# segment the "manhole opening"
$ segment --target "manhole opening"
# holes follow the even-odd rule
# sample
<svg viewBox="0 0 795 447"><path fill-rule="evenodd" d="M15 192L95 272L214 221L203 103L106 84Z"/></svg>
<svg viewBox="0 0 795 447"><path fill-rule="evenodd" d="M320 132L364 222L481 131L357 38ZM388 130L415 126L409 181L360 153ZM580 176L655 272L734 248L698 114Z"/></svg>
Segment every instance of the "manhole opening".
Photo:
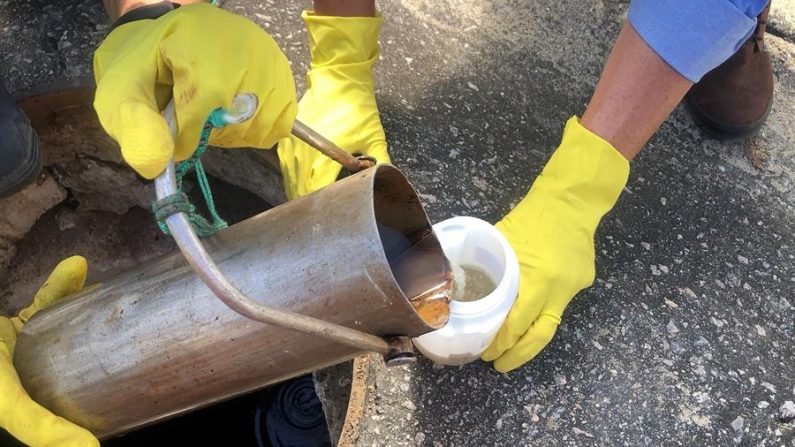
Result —
<svg viewBox="0 0 795 447"><path fill-rule="evenodd" d="M90 106L91 92L81 90L63 91L28 99L24 107L41 139L45 166L39 183L48 182L54 194L44 197L31 226L22 228L3 249L11 248L0 261L0 313L13 314L28 303L49 272L61 259L78 253L89 260L88 285L176 250L175 242L160 232L150 211L144 207L154 193L150 185L124 166L98 124ZM174 445L175 441L201 444L270 446L293 445L330 445L328 426L311 375L297 378L138 430L102 443L107 446ZM226 179L233 178L234 184L209 175L211 186L219 213L230 225L271 208L271 204L261 197L264 189L266 197L281 182L272 160L265 162L251 151L218 151L215 165ZM271 182L254 193L238 185L237 178L250 178L253 172L262 176L255 180ZM189 175L187 191L193 203L207 215L199 189ZM18 445L4 431L0 428L0 445ZM35 205L37 198L34 194L26 199ZM4 213L10 209L0 209L0 224ZM234 161L228 165L217 161Z"/></svg>

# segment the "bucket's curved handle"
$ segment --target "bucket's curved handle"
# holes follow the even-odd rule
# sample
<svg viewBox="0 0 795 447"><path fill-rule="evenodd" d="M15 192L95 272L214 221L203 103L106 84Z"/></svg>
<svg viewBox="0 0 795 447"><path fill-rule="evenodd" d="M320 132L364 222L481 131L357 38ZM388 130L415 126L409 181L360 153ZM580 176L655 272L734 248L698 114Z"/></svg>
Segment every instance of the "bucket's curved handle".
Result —
<svg viewBox="0 0 795 447"><path fill-rule="evenodd" d="M207 253L184 213L178 212L168 216L165 220L171 234L182 253L199 277L223 303L236 312L250 319L291 329L311 335L323 336L337 342L360 349L378 352L384 355L389 363L398 363L413 358L411 343L407 337L390 337L386 339L350 328L311 317L277 309L252 300L230 283ZM243 123L253 115L257 107L257 97L252 94L240 94L235 97L231 111L227 111L227 123ZM168 163L164 172L155 179L156 197L160 200L178 192L175 174L175 165L173 157ZM173 99L163 113L173 137L177 134Z"/></svg>

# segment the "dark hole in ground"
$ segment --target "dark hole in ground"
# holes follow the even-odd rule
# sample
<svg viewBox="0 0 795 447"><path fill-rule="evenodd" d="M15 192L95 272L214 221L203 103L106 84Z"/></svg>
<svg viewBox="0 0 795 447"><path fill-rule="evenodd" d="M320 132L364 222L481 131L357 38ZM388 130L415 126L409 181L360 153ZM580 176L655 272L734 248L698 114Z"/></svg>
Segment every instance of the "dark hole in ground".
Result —
<svg viewBox="0 0 795 447"><path fill-rule="evenodd" d="M315 446L322 447L331 445L328 430L320 401L315 392L312 376L307 375L252 393L147 427L101 442L102 447L120 447L197 445L277 447ZM12 438L0 428L0 446L21 447L25 445Z"/></svg>
<svg viewBox="0 0 795 447"><path fill-rule="evenodd" d="M324 415L311 375L301 377L135 431L101 443L106 447L195 445L274 446L318 446L331 445ZM72 254L82 254L88 259L90 274L88 284L177 249L169 237L160 233L150 211L135 207L123 215L100 211L80 211L74 200L66 200L46 213L18 245L18 252L10 269L9 281L27 281L44 270L49 270L61 259ZM209 178L218 212L230 225L269 209L270 205L255 194L217 179ZM207 217L207 210L199 189L190 175L187 190L192 202ZM0 446L23 446L0 428Z"/></svg>

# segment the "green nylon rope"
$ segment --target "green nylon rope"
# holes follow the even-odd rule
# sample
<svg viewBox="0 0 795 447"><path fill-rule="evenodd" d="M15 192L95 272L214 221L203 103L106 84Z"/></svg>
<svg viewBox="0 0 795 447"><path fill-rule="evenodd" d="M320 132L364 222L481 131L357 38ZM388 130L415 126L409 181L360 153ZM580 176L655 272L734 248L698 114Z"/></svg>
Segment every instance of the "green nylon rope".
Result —
<svg viewBox="0 0 795 447"><path fill-rule="evenodd" d="M213 129L225 127L228 123L225 118L226 111L219 107L212 111L205 122L201 132L198 144L192 156L188 159L177 164L175 175L179 192L152 203L152 209L160 229L165 234L171 234L165 221L169 216L181 212L186 214L189 221L199 237L206 237L228 226L227 222L218 215L205 171L200 158L207 149L210 135ZM212 220L210 221L196 211L195 205L191 204L187 196L183 191L183 177L193 169L195 169L197 179Z"/></svg>

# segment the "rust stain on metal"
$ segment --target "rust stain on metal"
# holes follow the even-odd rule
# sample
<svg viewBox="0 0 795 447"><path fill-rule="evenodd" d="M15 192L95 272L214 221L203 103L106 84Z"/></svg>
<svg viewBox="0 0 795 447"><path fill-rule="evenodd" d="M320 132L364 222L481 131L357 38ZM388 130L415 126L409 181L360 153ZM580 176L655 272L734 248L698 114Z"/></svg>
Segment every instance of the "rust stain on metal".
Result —
<svg viewBox="0 0 795 447"><path fill-rule="evenodd" d="M447 283L441 289L437 289L436 293L427 294L411 301L416 313L422 318L422 320L435 327L441 327L449 320L449 309L451 284Z"/></svg>

